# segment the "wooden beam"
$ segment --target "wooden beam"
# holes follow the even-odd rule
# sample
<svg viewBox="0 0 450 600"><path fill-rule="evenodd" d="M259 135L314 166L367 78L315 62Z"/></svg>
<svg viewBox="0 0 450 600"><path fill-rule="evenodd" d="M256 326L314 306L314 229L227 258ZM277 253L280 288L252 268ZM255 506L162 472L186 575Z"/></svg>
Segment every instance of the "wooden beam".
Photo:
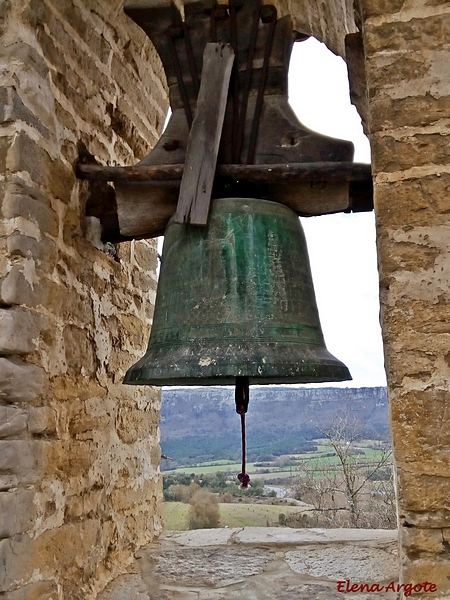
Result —
<svg viewBox="0 0 450 600"><path fill-rule="evenodd" d="M175 217L175 221L179 223L189 223L199 225L206 225L208 216L220 142L225 114L231 72L234 60L234 52L230 44L214 43L208 43L205 48L200 88L198 96L196 112L189 135L186 152L186 157L180 189L180 193Z"/></svg>
<svg viewBox="0 0 450 600"><path fill-rule="evenodd" d="M318 162L309 163L241 165L236 164L218 165L216 169L216 177L239 181L257 182L266 183L307 181L346 182L358 181L363 182L372 182L371 165L363 163L343 162ZM180 182L183 172L184 164L119 167L113 167L94 165L78 164L76 169L77 177L93 181L104 181L129 183L152 182L156 185L160 182Z"/></svg>

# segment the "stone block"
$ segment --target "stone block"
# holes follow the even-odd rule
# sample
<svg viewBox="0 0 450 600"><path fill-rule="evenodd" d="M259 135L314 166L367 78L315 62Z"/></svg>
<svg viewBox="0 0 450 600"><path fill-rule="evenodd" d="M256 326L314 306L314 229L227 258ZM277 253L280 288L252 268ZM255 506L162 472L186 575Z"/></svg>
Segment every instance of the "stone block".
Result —
<svg viewBox="0 0 450 600"><path fill-rule="evenodd" d="M137 157L142 158L146 156L151 148L149 142L153 145L157 142L156 129L147 129L142 120L136 128L136 122L138 115L136 112L132 113L130 110L130 103L126 100L119 97L118 101L118 105L113 111L111 117L111 127L118 137L131 147ZM138 94L135 85L132 93ZM143 134L145 131L145 138Z"/></svg>
<svg viewBox="0 0 450 600"><path fill-rule="evenodd" d="M132 282L134 286L144 294L152 290L156 290L157 281L155 279L151 274L147 274L147 272L141 271L134 269L132 273Z"/></svg>
<svg viewBox="0 0 450 600"><path fill-rule="evenodd" d="M35 519L37 515L37 509L34 502L35 490L18 489L18 490L6 492L0 492L0 538L8 538L25 533L33 527Z"/></svg>
<svg viewBox="0 0 450 600"><path fill-rule="evenodd" d="M29 432L36 436L51 436L55 435L57 430L56 417L56 411L50 407L30 407L28 410L28 428Z"/></svg>
<svg viewBox="0 0 450 600"><path fill-rule="evenodd" d="M450 71L449 50L445 48L428 52L419 51L413 52L404 52L394 51L386 53L368 55L366 60L369 88L368 92L371 99L386 96L401 99L410 97L421 97L429 95L435 98L450 96L450 83L449 79Z"/></svg>
<svg viewBox="0 0 450 600"><path fill-rule="evenodd" d="M93 579L96 570L107 553L107 544L102 536L102 529L100 520L94 519L84 519L84 520L66 524L52 530L48 530L35 539L35 546L34 561L35 567L40 569L44 578L54 576L59 579L64 586L73 586L74 595L66 593L63 598L83 598L88 597L87 588L80 587Z"/></svg>
<svg viewBox="0 0 450 600"><path fill-rule="evenodd" d="M61 317L67 321L69 319L77 321L81 324L88 324L94 322L94 317L91 298L87 297L83 289L81 289L78 294L74 289L70 294L66 295L65 300L62 306L62 310Z"/></svg>
<svg viewBox="0 0 450 600"><path fill-rule="evenodd" d="M33 547L31 540L28 536L18 536L13 539L6 539L0 540L0 592L6 592L11 589L27 582L31 577L33 570Z"/></svg>
<svg viewBox="0 0 450 600"><path fill-rule="evenodd" d="M402 546L407 550L409 556L415 553L421 553L423 552L439 554L444 551L444 543L443 534L441 529L425 529L414 527L402 527L400 530L400 538Z"/></svg>
<svg viewBox="0 0 450 600"><path fill-rule="evenodd" d="M56 6L58 10L72 25L77 34L89 47L93 56L97 57L102 63L106 63L111 53L111 47L105 37L96 32L90 25L89 21L85 20L91 15L85 11L81 11L78 7L74 6L71 0L53 0L52 4Z"/></svg>
<svg viewBox="0 0 450 600"><path fill-rule="evenodd" d="M11 87L0 88L0 123L7 123L19 120L24 122L36 129L40 134L47 138L49 137L49 133L48 128L44 126L42 122L26 107L15 89Z"/></svg>
<svg viewBox="0 0 450 600"><path fill-rule="evenodd" d="M2 210L3 216L7 219L11 219L19 217L24 217L31 221L35 222L43 233L47 233L53 237L58 236L59 222L56 212L52 209L48 200L42 193L35 189L15 184L9 186L6 192L2 206Z"/></svg>
<svg viewBox="0 0 450 600"><path fill-rule="evenodd" d="M367 18L378 16L382 16L394 14L400 11L405 4L406 0L361 0L361 6L363 13L364 18L369 19Z"/></svg>
<svg viewBox="0 0 450 600"><path fill-rule="evenodd" d="M1 600L59 600L60 597L55 583L50 581L40 581L38 582L29 584L19 588L18 590L8 592Z"/></svg>
<svg viewBox="0 0 450 600"><path fill-rule="evenodd" d="M445 165L450 162L448 150L450 142L450 135L440 134L421 134L417 133L406 137L397 138L389 135L374 135L371 139L372 150L374 154L374 169L375 173L386 172L390 173L407 169L412 166Z"/></svg>
<svg viewBox="0 0 450 600"><path fill-rule="evenodd" d="M42 79L46 79L48 76L49 69L44 59L34 47L21 41L2 48L2 53L6 58L13 59L14 63L20 65L21 69L25 67L31 71L39 74Z"/></svg>
<svg viewBox="0 0 450 600"><path fill-rule="evenodd" d="M16 437L27 429L28 417L27 411L19 408L7 406L0 406L0 438Z"/></svg>
<svg viewBox="0 0 450 600"><path fill-rule="evenodd" d="M83 329L72 325L67 325L64 329L63 336L64 340L66 360L69 371L78 373L83 369L88 373L94 373L97 365L93 347L93 341L90 333L87 329Z"/></svg>
<svg viewBox="0 0 450 600"><path fill-rule="evenodd" d="M0 169L2 173L5 173L7 169L7 159L8 153L12 144L12 138L7 136L2 136L0 139Z"/></svg>
<svg viewBox="0 0 450 600"><path fill-rule="evenodd" d="M79 212L68 208L68 209L64 217L63 232L63 237L64 243L68 245L69 247L74 245L75 239L81 237L82 231L80 216Z"/></svg>
<svg viewBox="0 0 450 600"><path fill-rule="evenodd" d="M434 97L430 94L425 94L421 96L409 96L402 98L397 98L386 95L377 96L371 102L371 112L370 125L372 134L384 130L396 129L402 127L424 127L435 124L441 119L446 118L450 111L450 95Z"/></svg>
<svg viewBox="0 0 450 600"><path fill-rule="evenodd" d="M20 132L16 137L8 153L7 164L8 168L13 172L19 171L24 171L28 173L34 183L45 185L46 174L49 169L48 164L50 161L50 157L47 152L39 147L36 142L23 132Z"/></svg>
<svg viewBox="0 0 450 600"><path fill-rule="evenodd" d="M401 475L409 479L415 471L418 478L425 483L427 476L430 480L429 484L437 492L443 481L448 482L450 478L450 431L442 424L446 422L446 417L450 403L450 392L429 387L425 390L416 390L409 392L391 393L390 398L392 420L397 423L401 423L401 429L393 429L396 451L396 459L400 467L404 466L405 472ZM411 483L411 493L415 494L412 489L417 486ZM433 500L437 501L439 496L435 495ZM410 506L409 510L416 510Z"/></svg>
<svg viewBox="0 0 450 600"><path fill-rule="evenodd" d="M55 197L66 203L70 202L71 192L75 183L75 176L74 171L60 161L53 158L33 140L21 131L16 137L8 152L7 161L7 167L14 172L26 171L29 175L33 182L46 187L49 192Z"/></svg>
<svg viewBox="0 0 450 600"><path fill-rule="evenodd" d="M47 304L48 294L48 290L44 279L38 280L33 268L27 270L23 267L18 265L14 265L2 282L0 289L0 298L3 303L7 305L26 305L30 307Z"/></svg>
<svg viewBox="0 0 450 600"><path fill-rule="evenodd" d="M7 250L11 256L20 256L26 258L30 258L34 259L37 269L47 272L52 272L57 260L57 250L56 243L44 236L43 235L39 241L34 238L19 233L15 233L7 237Z"/></svg>
<svg viewBox="0 0 450 600"><path fill-rule="evenodd" d="M44 370L34 365L14 360L14 361L4 358L0 358L0 403L30 402L37 398L42 392L44 388Z"/></svg>
<svg viewBox="0 0 450 600"><path fill-rule="evenodd" d="M367 54L390 51L415 52L422 52L425 47L427 50L438 49L445 45L450 37L450 19L442 15L427 15L422 18L418 17L403 21L399 20L391 22L387 21L381 24L367 24L364 29L365 37L365 50Z"/></svg>
<svg viewBox="0 0 450 600"><path fill-rule="evenodd" d="M158 433L158 414L154 411L144 411L132 408L128 406L119 406L117 412L116 423L117 433L120 439L126 444L134 443L140 440L151 439L157 439Z"/></svg>
<svg viewBox="0 0 450 600"><path fill-rule="evenodd" d="M405 223L406 209L408 225L433 226L448 223L448 215L450 211L450 174L443 173L438 177L434 175L417 179L382 184L378 184L375 189L375 206L379 217L390 230L403 229ZM383 250L383 245L379 244L380 250ZM416 260L419 265L421 260Z"/></svg>
<svg viewBox="0 0 450 600"><path fill-rule="evenodd" d="M418 558L409 558L407 555L404 559L402 567L402 578L404 582L423 582L427 581L437 586L437 593L429 594L428 598L441 598L445 600L449 597L450 591L450 562L445 555L439 558L435 555L425 555Z"/></svg>
<svg viewBox="0 0 450 600"><path fill-rule="evenodd" d="M403 469L397 463L397 475L398 497L399 510L401 514L416 513L430 514L450 512L450 504L448 492L450 477L439 477L418 472L414 469L414 462L408 467L412 469L412 473ZM426 518L421 521L426 523Z"/></svg>
<svg viewBox="0 0 450 600"><path fill-rule="evenodd" d="M443 509L437 510L430 508L426 512L402 511L400 518L400 522L405 524L405 527L416 526L416 527L425 529L429 528L438 529L443 531L444 539L449 542L446 531L450 531L445 529L448 525L450 521L450 509Z"/></svg>
<svg viewBox="0 0 450 600"><path fill-rule="evenodd" d="M27 440L0 440L0 475L11 474L16 475L22 483L29 484L38 481L42 472L42 462L40 454L40 442Z"/></svg>
<svg viewBox="0 0 450 600"><path fill-rule="evenodd" d="M149 274L154 273L156 278L156 272L158 260L157 257L156 245L141 241L135 241L133 250L134 258L137 264L145 271Z"/></svg>
<svg viewBox="0 0 450 600"><path fill-rule="evenodd" d="M21 354L29 353L34 351L36 347L36 342L39 336L40 329L38 317L29 311L19 308L12 308L10 309L0 309L0 355Z"/></svg>

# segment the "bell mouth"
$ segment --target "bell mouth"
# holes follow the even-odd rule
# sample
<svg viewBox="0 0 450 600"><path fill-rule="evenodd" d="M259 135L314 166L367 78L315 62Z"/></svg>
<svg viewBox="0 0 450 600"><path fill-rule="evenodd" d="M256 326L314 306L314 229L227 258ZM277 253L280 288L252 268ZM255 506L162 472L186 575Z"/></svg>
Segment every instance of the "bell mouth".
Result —
<svg viewBox="0 0 450 600"><path fill-rule="evenodd" d="M176 386L234 385L236 378L241 376L248 377L250 385L338 382L352 379L347 367L322 346L295 348L292 344L288 345L273 344L259 345L260 355L255 357L253 344L248 342L235 347L229 346L225 349L220 349L224 357L232 355L234 359L232 363L216 357L221 355L216 347L207 349L203 346L190 345L189 355L186 355L186 345L176 350L172 349L170 355L162 348L153 347L146 355L127 372L123 383L135 385ZM296 363L291 359L296 356Z"/></svg>
<svg viewBox="0 0 450 600"><path fill-rule="evenodd" d="M327 351L323 337L316 302L305 238L298 216L289 208L276 202L245 198L226 198L213 200L207 227L187 226L170 221L166 230L153 324L149 345L145 356L126 373L125 384L168 386L233 385L237 377L248 377L250 384L273 384L338 382L352 379L347 367Z"/></svg>

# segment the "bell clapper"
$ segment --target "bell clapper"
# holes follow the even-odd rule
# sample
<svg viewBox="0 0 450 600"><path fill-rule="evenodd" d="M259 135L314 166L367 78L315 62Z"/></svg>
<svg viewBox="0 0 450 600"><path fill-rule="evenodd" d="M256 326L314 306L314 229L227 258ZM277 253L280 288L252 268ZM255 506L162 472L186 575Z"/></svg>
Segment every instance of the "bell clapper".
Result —
<svg viewBox="0 0 450 600"><path fill-rule="evenodd" d="M240 489L248 489L250 486L250 478L246 471L246 443L245 420L245 415L248 409L249 399L249 377L236 376L235 391L236 412L240 415L241 419L242 451L242 471L237 477L241 484Z"/></svg>

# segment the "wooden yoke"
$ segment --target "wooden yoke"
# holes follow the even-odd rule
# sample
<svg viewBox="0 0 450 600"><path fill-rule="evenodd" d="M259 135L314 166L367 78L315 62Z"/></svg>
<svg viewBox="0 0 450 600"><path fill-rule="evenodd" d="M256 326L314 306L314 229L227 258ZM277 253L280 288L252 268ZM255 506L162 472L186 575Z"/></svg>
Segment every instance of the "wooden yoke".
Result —
<svg viewBox="0 0 450 600"><path fill-rule="evenodd" d="M96 191L103 190L105 200L92 198L86 209L102 220L104 242L161 235L170 217L176 212L178 222L206 223L210 197L255 197L279 202L306 216L373 208L371 175L366 166L352 165L353 146L350 142L324 136L310 130L300 123L288 103L287 82L290 54L295 40L308 38L293 31L290 15L278 19L275 6L261 4L261 0L229 0L227 5L211 0L184 0L184 17L172 0L127 0L124 10L149 36L161 58L167 78L172 113L166 129L151 153L123 175L123 168L77 165L77 175L82 178L115 181L115 188L96 182ZM114 195L117 203L116 226L112 214L111 199ZM183 178L180 186L181 171L184 165ZM223 56L214 49L221 47Z"/></svg>
<svg viewBox="0 0 450 600"><path fill-rule="evenodd" d="M215 173L218 153L225 113L229 83L234 59L234 52L229 44L208 43L205 49L201 83L198 97L196 114L192 124L188 140L185 164L175 219L179 223L189 223L197 225L206 225L208 216ZM212 102L213 97L217 102Z"/></svg>

